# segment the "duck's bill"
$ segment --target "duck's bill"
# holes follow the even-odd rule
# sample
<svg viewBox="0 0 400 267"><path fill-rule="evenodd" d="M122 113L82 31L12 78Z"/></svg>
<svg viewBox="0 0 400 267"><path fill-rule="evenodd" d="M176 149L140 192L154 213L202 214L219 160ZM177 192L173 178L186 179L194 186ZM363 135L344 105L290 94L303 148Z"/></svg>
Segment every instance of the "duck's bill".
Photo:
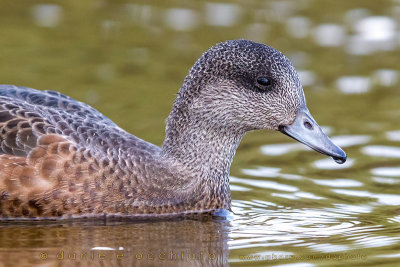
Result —
<svg viewBox="0 0 400 267"><path fill-rule="evenodd" d="M331 157L338 163L341 164L345 162L347 158L346 153L339 147L332 142L315 121L307 109L303 109L298 113L294 122L290 125L280 126L279 130L283 133L304 144L308 146L316 151Z"/></svg>

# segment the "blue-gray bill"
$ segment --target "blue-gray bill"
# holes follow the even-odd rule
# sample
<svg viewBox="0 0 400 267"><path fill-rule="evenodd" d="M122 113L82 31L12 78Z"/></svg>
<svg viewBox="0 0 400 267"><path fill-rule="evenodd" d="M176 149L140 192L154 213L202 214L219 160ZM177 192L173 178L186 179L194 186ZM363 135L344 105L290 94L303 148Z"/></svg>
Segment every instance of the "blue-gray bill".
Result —
<svg viewBox="0 0 400 267"><path fill-rule="evenodd" d="M341 164L345 162L347 158L346 153L339 147L332 142L329 138L322 130L313 118L307 109L301 109L297 115L296 118L292 124L280 126L279 130L283 133L304 144L308 146L316 151L321 153L332 157L337 163Z"/></svg>

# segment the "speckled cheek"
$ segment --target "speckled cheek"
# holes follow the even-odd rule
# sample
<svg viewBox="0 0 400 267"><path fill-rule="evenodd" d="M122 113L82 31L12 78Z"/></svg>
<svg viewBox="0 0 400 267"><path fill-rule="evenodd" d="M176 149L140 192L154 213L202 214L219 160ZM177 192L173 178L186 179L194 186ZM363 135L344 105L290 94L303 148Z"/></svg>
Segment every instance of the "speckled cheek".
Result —
<svg viewBox="0 0 400 267"><path fill-rule="evenodd" d="M295 119L297 113L300 107L300 103L297 99L290 97L288 98L281 98L275 101L271 113L272 116L268 118L271 125L270 125L273 130L278 130L279 126L282 125L288 125L292 123Z"/></svg>
<svg viewBox="0 0 400 267"><path fill-rule="evenodd" d="M283 121L279 124L282 125L289 125L293 123L301 107L301 105L299 101L297 101L290 106L289 105L285 111L285 115Z"/></svg>
<svg viewBox="0 0 400 267"><path fill-rule="evenodd" d="M297 111L293 110L292 111L288 111L286 116L286 120L282 123L280 124L283 125L291 125L295 120L297 113Z"/></svg>

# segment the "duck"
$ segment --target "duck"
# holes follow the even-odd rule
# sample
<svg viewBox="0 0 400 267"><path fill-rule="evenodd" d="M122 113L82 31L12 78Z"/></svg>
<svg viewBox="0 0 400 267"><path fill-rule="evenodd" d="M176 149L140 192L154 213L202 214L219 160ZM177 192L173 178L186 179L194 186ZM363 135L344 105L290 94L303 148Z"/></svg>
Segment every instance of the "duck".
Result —
<svg viewBox="0 0 400 267"><path fill-rule="evenodd" d="M346 153L331 141L314 120L308 109L299 76L289 59L271 46L243 39L220 42L207 50L195 63L184 80L166 122L165 139L160 147L128 133L91 106L55 91L41 91L25 87L0 84L0 219L53 219L103 217L159 218L230 210L231 202L229 183L230 166L240 141L247 132L258 130L272 130L279 131L323 154L332 157L338 164L346 161Z"/></svg>

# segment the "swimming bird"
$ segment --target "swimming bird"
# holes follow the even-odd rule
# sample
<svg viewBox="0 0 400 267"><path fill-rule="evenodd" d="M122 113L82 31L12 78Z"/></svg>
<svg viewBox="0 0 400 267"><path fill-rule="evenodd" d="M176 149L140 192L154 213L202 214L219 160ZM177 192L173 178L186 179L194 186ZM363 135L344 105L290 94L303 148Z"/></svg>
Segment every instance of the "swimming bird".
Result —
<svg viewBox="0 0 400 267"><path fill-rule="evenodd" d="M196 62L184 80L166 122L165 139L161 147L145 141L125 131L92 107L55 91L43 91L10 85L0 85L0 218L67 218L101 216L157 217L225 210L230 208L229 170L236 150L246 132L265 129L280 131L322 153L332 157L339 163L346 161L346 154L325 135L308 110L300 81L295 69L287 57L271 46L241 39L222 42L209 49Z"/></svg>

